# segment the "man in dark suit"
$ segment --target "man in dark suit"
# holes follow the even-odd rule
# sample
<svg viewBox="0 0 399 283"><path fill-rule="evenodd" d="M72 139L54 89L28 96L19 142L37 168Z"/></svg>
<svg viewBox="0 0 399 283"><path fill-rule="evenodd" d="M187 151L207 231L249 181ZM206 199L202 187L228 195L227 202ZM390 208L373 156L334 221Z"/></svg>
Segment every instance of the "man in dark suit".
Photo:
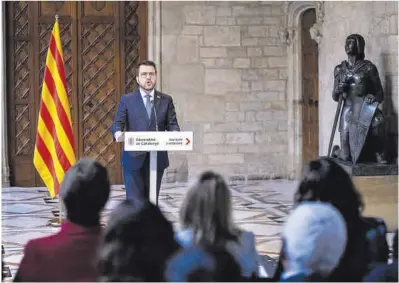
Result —
<svg viewBox="0 0 399 283"><path fill-rule="evenodd" d="M62 183L60 193L60 198L63 202L66 210L66 221L62 224L61 231L54 235L29 241L26 246L24 256L21 262L14 281L19 282L70 282L74 281L87 282L93 282L97 280L96 261L98 244L101 236L100 213L109 198L110 190L110 184L106 168L96 161L88 158L84 158L76 163L66 174Z"/></svg>
<svg viewBox="0 0 399 283"><path fill-rule="evenodd" d="M180 131L173 102L172 97L168 95L155 90L157 75L157 70L153 61L144 61L139 64L136 71L136 80L139 86L136 91L122 96L112 128L114 139L118 142L124 142L124 136L123 132L142 131L156 131L156 126L158 126L158 131ZM126 198L131 200L137 207L144 200L149 200L149 164L150 156L149 152L133 152L123 151L122 156L122 164L123 174L126 191ZM157 157L157 203L162 178L164 171L169 165L168 155L166 151L159 151Z"/></svg>

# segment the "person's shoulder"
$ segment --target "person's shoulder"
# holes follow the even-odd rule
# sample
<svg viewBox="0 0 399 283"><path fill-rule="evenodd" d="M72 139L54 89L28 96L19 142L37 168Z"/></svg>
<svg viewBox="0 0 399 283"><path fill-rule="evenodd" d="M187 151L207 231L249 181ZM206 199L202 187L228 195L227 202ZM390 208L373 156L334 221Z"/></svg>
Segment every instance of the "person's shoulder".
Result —
<svg viewBox="0 0 399 283"><path fill-rule="evenodd" d="M342 62L334 67L334 76L336 76L344 67L346 63L346 61L342 61Z"/></svg>
<svg viewBox="0 0 399 283"><path fill-rule="evenodd" d="M366 59L364 59L362 63L368 66L374 66L375 68L375 64L370 61Z"/></svg>
<svg viewBox="0 0 399 283"><path fill-rule="evenodd" d="M161 99L166 100L172 100L172 96L165 93L159 91L155 91L155 95L159 96Z"/></svg>
<svg viewBox="0 0 399 283"><path fill-rule="evenodd" d="M132 97L136 94L138 90L135 91L134 91L124 94L122 94L120 98L122 100L120 101L128 99Z"/></svg>
<svg viewBox="0 0 399 283"><path fill-rule="evenodd" d="M255 242L255 234L252 232L244 230L240 230L240 232L239 236L240 242L245 243L250 243Z"/></svg>
<svg viewBox="0 0 399 283"><path fill-rule="evenodd" d="M244 237L254 237L254 233L250 231L244 230L241 229L240 232L241 236Z"/></svg>
<svg viewBox="0 0 399 283"><path fill-rule="evenodd" d="M34 239L33 239L27 242L27 243L25 246L25 253L34 252L36 253L42 250L46 250L53 242L59 238L59 235L57 234L56 234L48 236Z"/></svg>
<svg viewBox="0 0 399 283"><path fill-rule="evenodd" d="M370 61L368 60L364 60L363 62L364 66L368 69L366 70L372 71L376 71L377 69L376 65Z"/></svg>

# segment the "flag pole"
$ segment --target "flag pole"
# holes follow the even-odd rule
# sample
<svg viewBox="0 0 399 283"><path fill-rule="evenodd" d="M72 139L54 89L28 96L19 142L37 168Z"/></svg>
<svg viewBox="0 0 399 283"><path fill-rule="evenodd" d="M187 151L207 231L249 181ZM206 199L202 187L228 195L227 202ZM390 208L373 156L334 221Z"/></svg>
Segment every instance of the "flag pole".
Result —
<svg viewBox="0 0 399 283"><path fill-rule="evenodd" d="M49 221L48 225L51 226L56 227L60 227L62 224L62 201L58 193L58 204L59 213L58 218L56 218L52 220ZM58 12L56 15L55 13L55 21L58 22L59 16ZM55 202L55 199L57 196L54 196L53 199ZM54 212L55 215L56 213L56 211L52 211Z"/></svg>
<svg viewBox="0 0 399 283"><path fill-rule="evenodd" d="M47 85L42 90L42 97L40 109L40 116L46 109L45 102L51 100L51 96L58 96L56 111L45 117L45 121L39 119L34 156L33 161L35 167L49 191L50 196L44 199L46 203L54 203L59 202L58 207L52 211L55 217L48 222L49 226L60 227L64 219L64 204L60 196L60 191L66 171L76 162L75 148L72 128L72 124L69 106L68 96L68 92L65 75L61 38L59 27L59 13L55 15L55 21L50 39L46 60L46 67L44 73L43 85ZM61 152L52 147L48 150L45 141L50 139L54 140L54 146L58 146L58 149L62 148ZM58 132L57 128L63 128L68 138L61 139ZM60 91L55 93L54 78L54 74L61 82L57 87ZM46 121L56 124L52 131L47 130ZM56 116L67 114L63 121ZM61 141L66 149L59 146ZM64 108L65 113L58 109ZM62 157L60 160L58 153ZM61 106L59 103L66 104ZM57 158L59 163L55 162Z"/></svg>
<svg viewBox="0 0 399 283"><path fill-rule="evenodd" d="M60 194L58 194L59 204L59 223L57 224L62 225L63 219L62 215L63 210L62 201L60 197ZM55 20L57 23L59 19L59 15L57 12L55 15Z"/></svg>

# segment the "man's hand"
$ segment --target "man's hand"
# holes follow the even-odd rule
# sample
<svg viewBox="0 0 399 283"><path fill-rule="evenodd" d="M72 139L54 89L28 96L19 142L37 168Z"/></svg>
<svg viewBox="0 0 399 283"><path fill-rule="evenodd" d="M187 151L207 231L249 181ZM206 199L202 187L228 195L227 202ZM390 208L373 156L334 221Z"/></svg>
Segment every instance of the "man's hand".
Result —
<svg viewBox="0 0 399 283"><path fill-rule="evenodd" d="M375 102L376 98L374 95L370 94L366 95L365 99L366 103L371 104L374 102Z"/></svg>
<svg viewBox="0 0 399 283"><path fill-rule="evenodd" d="M341 94L346 92L348 87L348 84L344 83L346 82L341 82L339 83L338 84L337 89L337 93L340 93Z"/></svg>
<svg viewBox="0 0 399 283"><path fill-rule="evenodd" d="M118 131L114 134L116 135L114 136L116 141L119 142L123 142L124 140L124 133L120 131Z"/></svg>

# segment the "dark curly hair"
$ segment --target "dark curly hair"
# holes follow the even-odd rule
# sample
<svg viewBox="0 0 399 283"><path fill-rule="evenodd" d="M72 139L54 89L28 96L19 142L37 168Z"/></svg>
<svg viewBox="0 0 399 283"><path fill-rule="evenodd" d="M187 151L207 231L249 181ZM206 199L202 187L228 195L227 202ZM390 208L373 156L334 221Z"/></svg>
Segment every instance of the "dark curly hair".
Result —
<svg viewBox="0 0 399 283"><path fill-rule="evenodd" d="M294 197L295 205L305 201L318 201L330 203L339 210L346 222L348 237L347 246L338 266L332 273L329 280L336 281L361 281L367 268L367 242L363 232L362 213L364 206L361 196L353 183L350 175L340 165L330 158L324 157L312 161L304 167L303 176Z"/></svg>
<svg viewBox="0 0 399 283"><path fill-rule="evenodd" d="M97 266L99 274L99 281L111 282L144 281L155 282L164 281L163 274L165 264L169 257L179 250L179 246L174 239L174 233L172 224L166 219L157 206L147 202L137 209L133 205L128 199L119 205L112 213L109 220L103 236L103 241L99 251L99 256Z"/></svg>
<svg viewBox="0 0 399 283"><path fill-rule="evenodd" d="M347 223L358 220L359 219L364 206L361 196L355 187L350 176L343 168L330 158L323 157L317 160L312 161L304 167L303 176L294 197L294 202L297 204L304 201L319 201L331 203L333 205L340 211Z"/></svg>

